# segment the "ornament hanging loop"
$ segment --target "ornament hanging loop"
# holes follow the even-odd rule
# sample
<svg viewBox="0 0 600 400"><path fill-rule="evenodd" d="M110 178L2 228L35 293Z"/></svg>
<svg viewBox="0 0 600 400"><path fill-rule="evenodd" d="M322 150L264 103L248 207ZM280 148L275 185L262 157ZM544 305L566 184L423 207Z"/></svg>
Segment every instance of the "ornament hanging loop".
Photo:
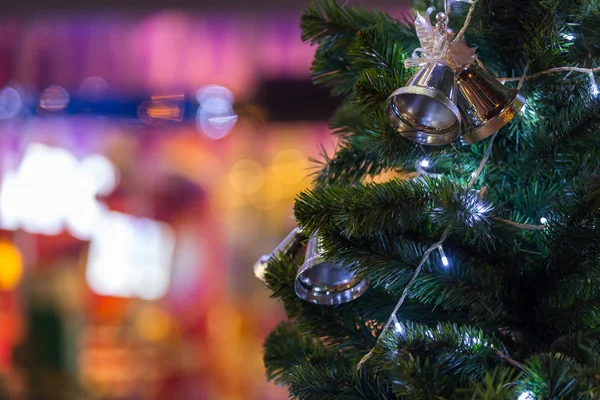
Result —
<svg viewBox="0 0 600 400"><path fill-rule="evenodd" d="M448 18L447 14L443 12L440 12L436 14L436 28L442 37L446 37L447 35L447 26Z"/></svg>

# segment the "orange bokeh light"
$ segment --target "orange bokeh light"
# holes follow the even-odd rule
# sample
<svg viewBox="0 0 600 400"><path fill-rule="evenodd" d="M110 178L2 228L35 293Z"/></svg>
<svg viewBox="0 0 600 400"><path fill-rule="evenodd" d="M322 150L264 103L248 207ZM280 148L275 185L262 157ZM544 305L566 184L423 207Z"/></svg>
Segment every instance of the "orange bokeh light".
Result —
<svg viewBox="0 0 600 400"><path fill-rule="evenodd" d="M10 241L0 241L0 290L12 290L18 285L21 279L23 270L21 253Z"/></svg>

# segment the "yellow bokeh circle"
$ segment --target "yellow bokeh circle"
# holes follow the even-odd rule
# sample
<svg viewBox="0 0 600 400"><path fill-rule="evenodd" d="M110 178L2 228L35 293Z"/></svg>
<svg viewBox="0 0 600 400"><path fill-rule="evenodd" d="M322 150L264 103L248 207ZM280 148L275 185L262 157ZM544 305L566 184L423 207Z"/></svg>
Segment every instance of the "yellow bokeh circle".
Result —
<svg viewBox="0 0 600 400"><path fill-rule="evenodd" d="M306 177L307 173L308 162L305 156L299 151L295 149L286 149L278 153L275 157L271 168L273 174L277 179L280 182L284 184L294 184L300 182Z"/></svg>
<svg viewBox="0 0 600 400"><path fill-rule="evenodd" d="M277 206L281 202L283 195L282 185L276 178L269 174L265 178L264 185L255 193L248 197L249 203L256 208L262 210L269 210Z"/></svg>
<svg viewBox="0 0 600 400"><path fill-rule="evenodd" d="M231 186L236 192L247 195L253 194L259 190L263 184L265 179L264 172L262 166L254 160L248 159L243 159L233 165L229 173L229 182Z"/></svg>

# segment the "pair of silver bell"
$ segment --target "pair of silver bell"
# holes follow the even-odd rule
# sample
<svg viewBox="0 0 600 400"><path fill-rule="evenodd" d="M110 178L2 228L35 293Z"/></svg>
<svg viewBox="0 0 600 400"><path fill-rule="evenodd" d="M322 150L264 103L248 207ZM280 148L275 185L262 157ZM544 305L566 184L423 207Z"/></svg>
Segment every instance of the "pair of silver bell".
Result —
<svg viewBox="0 0 600 400"><path fill-rule="evenodd" d="M359 297L367 290L369 283L367 279L358 277L350 270L350 265L326 260L323 256L320 237L315 234L308 241L306 251L305 261L299 268L295 282L295 292L302 299L320 305L336 305L346 303ZM255 275L262 281L270 259L278 254L291 255L298 251L302 245L302 242L306 239L299 228L295 228L271 254L261 256L254 266Z"/></svg>
<svg viewBox="0 0 600 400"><path fill-rule="evenodd" d="M508 88L474 62L456 71L443 62L432 62L421 67L405 86L396 90L389 98L389 113L390 119L396 130L404 137L418 143L428 145L446 145L455 140L461 131L462 120L462 135L467 143L474 143L484 139L496 132L514 118L525 103L525 98L515 89Z"/></svg>

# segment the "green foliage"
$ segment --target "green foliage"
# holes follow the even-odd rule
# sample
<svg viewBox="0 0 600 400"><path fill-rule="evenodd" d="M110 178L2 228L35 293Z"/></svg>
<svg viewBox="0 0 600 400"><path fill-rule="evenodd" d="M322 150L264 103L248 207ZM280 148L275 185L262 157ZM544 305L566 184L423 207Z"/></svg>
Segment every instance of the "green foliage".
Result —
<svg viewBox="0 0 600 400"><path fill-rule="evenodd" d="M390 385L386 376L382 374L370 374L366 373L362 374L356 371L354 367L330 369L320 366L314 366L311 368L306 368L294 374L292 383L290 386L290 396L302 400L311 400L315 399L332 400L357 400L361 399L380 400L396 399L396 398L389 388Z"/></svg>
<svg viewBox="0 0 600 400"><path fill-rule="evenodd" d="M334 307L319 306L300 300L294 292L294 281L303 255L271 259L265 281L274 298L282 301L289 319L273 331L265 343L265 362L268 378L288 387L293 399L515 399L526 393L537 399L600 399L600 165L600 103L591 88L588 74L575 73L546 74L525 82L520 92L527 98L527 106L498 133L488 162L471 189L466 186L486 151L488 140L470 146L457 140L452 146L426 147L405 140L390 123L386 108L388 96L415 72L404 67L404 61L419 44L410 19L396 19L383 12L343 6L332 0L312 1L301 20L302 39L318 46L311 69L313 82L344 98L330 125L339 142L334 155L325 153L315 162L314 188L298 194L294 210L296 219L307 235L320 232L325 257L347 264L353 272L370 280L370 290L354 301ZM478 57L495 76L520 76L559 66L600 67L600 2L575 0L478 0L465 40L478 48ZM411 286L397 315L400 324L377 343L377 338L425 253L447 228L451 228L443 247L451 265L444 267L436 250L429 255ZM449 24L456 32L461 28L470 4L454 1ZM372 184L365 181L391 170L413 178ZM432 4L439 10L444 1L420 0L416 6L422 14ZM411 177L424 158L431 165L423 176ZM540 225L543 217L546 229L524 229L507 223ZM357 363L373 348L373 356L357 371Z"/></svg>
<svg viewBox="0 0 600 400"><path fill-rule="evenodd" d="M451 323L440 323L433 327L415 323L399 323L392 332L387 335L383 345L384 349L378 349L380 354L373 359L385 369L397 370L399 376L404 374L403 368L397 368L397 360L419 364L412 354L419 354L426 364L435 365L434 369L436 374L449 375L453 376L454 381L462 381L461 385L467 385L470 379L478 378L485 374L488 364L495 365L500 364L501 360L496 355L502 345L495 339L486 337L482 331L469 327L461 326ZM399 386L405 386L406 379L399 378Z"/></svg>
<svg viewBox="0 0 600 400"><path fill-rule="evenodd" d="M342 234L347 237L389 234L399 235L407 231L421 233L423 226L441 227L452 226L453 232L463 241L473 243L483 243L490 240L490 222L488 217L491 207L477 192L466 188L449 178L435 178L423 177L410 180L393 180L380 184L323 187L299 193L295 206L295 217L309 235L320 229L324 231L340 228Z"/></svg>
<svg viewBox="0 0 600 400"><path fill-rule="evenodd" d="M540 395L543 399L563 399L570 395L574 390L576 386L576 379L569 373L573 367L574 360L564 355L558 353L556 354L540 354L528 359L525 365L525 372L523 378L524 382L522 388L533 392Z"/></svg>
<svg viewBox="0 0 600 400"><path fill-rule="evenodd" d="M486 371L485 375L480 379L476 381L472 381L469 388L455 391L455 398L459 399L488 400L498 400L513 399L517 398L515 391L515 386L513 383L517 374L514 370L507 367L496 367L490 371Z"/></svg>
<svg viewBox="0 0 600 400"><path fill-rule="evenodd" d="M301 19L302 40L319 45L311 70L314 81L331 89L334 95L348 94L352 91L357 72L352 61L352 52L356 36L365 29L378 25L389 30L395 40L412 37L414 42L415 34L403 25L400 25L387 14L377 11L368 12L358 8L350 7L342 7L331 0L310 3ZM380 47L382 56L388 55L385 47ZM388 43L379 42L384 46Z"/></svg>
<svg viewBox="0 0 600 400"><path fill-rule="evenodd" d="M307 365L313 365L334 368L337 363L340 362L341 354L332 351L325 348L317 339L303 334L294 324L282 322L273 332L271 332L265 343L265 365L267 365L267 377L274 380L277 384L291 384L292 378L288 371Z"/></svg>

